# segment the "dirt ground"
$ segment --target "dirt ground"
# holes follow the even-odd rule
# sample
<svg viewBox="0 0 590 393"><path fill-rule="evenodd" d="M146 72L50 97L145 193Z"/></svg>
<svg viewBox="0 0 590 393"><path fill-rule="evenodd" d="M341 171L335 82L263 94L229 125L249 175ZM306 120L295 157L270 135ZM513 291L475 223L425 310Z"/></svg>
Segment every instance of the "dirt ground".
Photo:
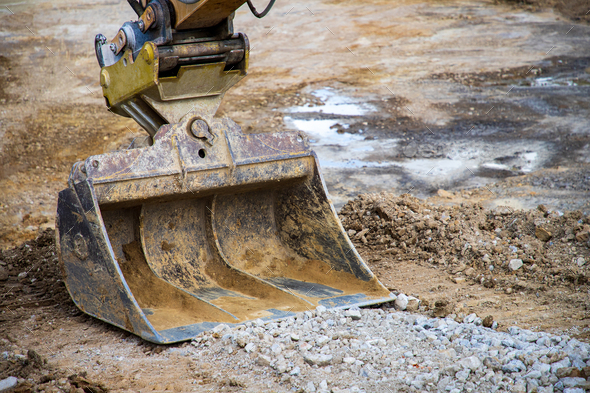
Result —
<svg viewBox="0 0 590 393"><path fill-rule="evenodd" d="M437 206L406 194L399 197L383 193L361 195L344 206L340 213L343 224L361 255L382 283L392 291L410 294L421 300L420 313L437 317L454 316L459 321L472 312L482 317L492 316L502 331L513 325L533 330L565 334L590 342L590 219L578 211L563 214L541 207L531 211L519 211L506 207L489 210L475 203L447 206ZM208 377L211 373L194 359L183 355L183 345L157 346L88 316L79 311L70 299L60 274L53 230L47 229L36 239L0 253L0 278L4 285L0 331L0 343L4 357L0 367L0 375L23 378L18 391L84 391L88 392L154 390L191 391L190 386L232 390L228 381ZM249 387L257 383L247 380ZM442 192L443 197L453 197Z"/></svg>
<svg viewBox="0 0 590 393"><path fill-rule="evenodd" d="M516 5L528 10L533 11L545 8L553 8L561 14L576 22L582 21L586 23L590 21L590 16L588 12L590 5L588 1L581 0L573 1L540 0L506 0L505 3Z"/></svg>
<svg viewBox="0 0 590 393"><path fill-rule="evenodd" d="M334 139L316 146L325 179L345 226L364 259L388 288L417 296L424 302L420 312L433 315L477 313L481 317L492 315L502 330L514 324L535 330L563 332L587 342L590 338L590 254L587 241L590 182L588 89L590 84L588 1L554 2L437 1L363 2L321 0L305 5L277 4L266 20L255 20L245 8L237 12L235 27L248 34L252 45L250 75L227 94L219 114L232 116L247 132L266 132L297 128L293 125L317 120L332 122ZM182 355L183 345L155 346L79 312L70 300L59 272L53 234L57 193L64 188L72 163L94 154L125 148L136 138L144 138L144 133L133 121L112 115L104 107L92 45L94 34L114 35L120 25L134 15L125 1L72 3L64 1L17 3L2 1L0 15L0 249L0 377L31 378L19 385L20 391L184 391L240 389L210 377L208 369L197 369L195 361ZM329 113L319 91L328 88L348 99L339 104L373 109L352 116ZM353 150L356 143L369 151L358 164L346 159L366 153ZM512 272L507 263L520 258L523 266ZM347 145L341 139L365 136ZM525 159L530 152L538 155L532 163ZM463 168L448 170L449 161ZM543 242L544 231L552 236Z"/></svg>
<svg viewBox="0 0 590 393"><path fill-rule="evenodd" d="M422 300L426 311L431 310L436 317L455 314L462 320L464 316L474 312L483 317L489 314L504 328L514 324L535 330L554 332L565 331L584 340L590 339L589 254L590 219L579 211L562 214L548 210L542 204L538 209L525 211L502 207L491 210L485 209L480 204L468 202L451 206L437 206L405 194L398 198L391 194L362 195L344 206L340 213L343 224L360 252L383 283L392 290L412 294ZM514 270L510 265L514 261L519 267Z"/></svg>

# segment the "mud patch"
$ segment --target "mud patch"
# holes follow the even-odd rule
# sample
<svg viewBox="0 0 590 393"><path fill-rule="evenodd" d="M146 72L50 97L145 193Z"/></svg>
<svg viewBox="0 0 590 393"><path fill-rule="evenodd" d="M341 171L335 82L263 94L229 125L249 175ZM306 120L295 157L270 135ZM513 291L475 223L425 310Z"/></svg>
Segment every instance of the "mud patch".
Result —
<svg viewBox="0 0 590 393"><path fill-rule="evenodd" d="M338 208L349 198L354 196L354 190L377 191L396 189L414 193L421 197L429 197L440 188L451 189L481 187L495 180L524 175L555 165L569 165L572 161L581 159L580 149L590 142L584 133L572 134L566 130L576 127L575 121L557 107L553 108L550 96L517 89L512 93L515 97L506 97L493 101L486 99L467 99L451 104L432 104L437 110L448 113L452 120L443 125L426 123L412 114L410 101L401 97L376 101L361 101L353 99L334 89L315 89L311 94L321 98L326 105L309 105L287 108L284 120L286 127L307 133L311 144L318 155L334 203ZM558 133L549 131L555 124L559 124ZM583 92L579 91L573 95L581 99ZM572 94L563 92L564 96L571 100Z"/></svg>
<svg viewBox="0 0 590 393"><path fill-rule="evenodd" d="M495 0L496 3L501 3L512 4L520 8L535 12L545 8L552 8L568 18L574 21L588 23L590 22L590 16L588 13L589 6L587 0L563 0L559 1L551 0Z"/></svg>
<svg viewBox="0 0 590 393"><path fill-rule="evenodd" d="M587 86L590 82L590 75L586 71L590 65L590 58L586 57L562 56L550 56L535 64L478 73L455 73L451 72L437 73L429 77L434 80L447 80L467 86L472 87L503 86L540 87L575 86Z"/></svg>
<svg viewBox="0 0 590 393"><path fill-rule="evenodd" d="M20 392L39 391L58 387L67 391L71 388L81 387L86 392L107 392L102 384L86 379L86 374L76 375L69 369L55 366L45 357L38 354L40 343L25 345L21 342L22 330L36 334L46 335L55 329L57 320L76 319L82 323L88 319L73 304L63 282L54 241L54 230L46 230L37 238L12 249L0 251L0 283L3 289L0 295L0 349L3 353L3 360L0 364L0 380L12 376L20 379L15 391Z"/></svg>
<svg viewBox="0 0 590 393"><path fill-rule="evenodd" d="M4 56L0 56L0 103L4 104L12 98L11 94L8 92L10 84L17 82L17 77L11 72L13 67L12 63L8 57Z"/></svg>
<svg viewBox="0 0 590 393"><path fill-rule="evenodd" d="M20 316L18 311L29 308L48 307L53 308L57 307L64 312L77 315L78 311L70 299L61 276L61 271L58 264L58 257L54 242L54 230L45 230L35 241L27 242L16 248L0 251L0 278L5 289L1 299L3 309L2 318L6 323ZM4 329L8 326L3 323Z"/></svg>

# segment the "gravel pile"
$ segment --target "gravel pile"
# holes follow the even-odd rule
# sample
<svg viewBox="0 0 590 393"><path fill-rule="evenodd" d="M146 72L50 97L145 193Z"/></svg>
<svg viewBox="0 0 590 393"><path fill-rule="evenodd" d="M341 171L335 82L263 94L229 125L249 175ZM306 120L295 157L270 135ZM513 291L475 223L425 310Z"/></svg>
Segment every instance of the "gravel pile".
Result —
<svg viewBox="0 0 590 393"><path fill-rule="evenodd" d="M219 324L213 331L198 336L192 343L194 347L185 352L198 359L201 365L200 383L215 381L230 386L242 386L248 391L350 392L532 392L545 393L550 392L581 393L590 388L590 345L569 337L539 333L512 327L505 333L481 326L482 320L473 314L460 323L451 318L433 319L420 315L383 308L375 309L327 310L321 306L313 311L308 311L280 321L266 322L259 320L234 328ZM216 365L214 369L206 368L211 362Z"/></svg>
<svg viewBox="0 0 590 393"><path fill-rule="evenodd" d="M390 193L361 195L344 206L338 214L350 238L360 250L367 250L368 259L379 272L379 261L384 261L386 268L391 268L391 261L413 261L446 270L456 283L468 281L490 288L495 287L508 290L527 291L534 293L556 285L568 284L576 286L582 291L590 290L590 217L579 211L567 212L552 211L541 205L533 211L514 210L508 207L499 207L493 210L484 209L480 204L466 203L456 206L435 206L407 194L397 197Z"/></svg>

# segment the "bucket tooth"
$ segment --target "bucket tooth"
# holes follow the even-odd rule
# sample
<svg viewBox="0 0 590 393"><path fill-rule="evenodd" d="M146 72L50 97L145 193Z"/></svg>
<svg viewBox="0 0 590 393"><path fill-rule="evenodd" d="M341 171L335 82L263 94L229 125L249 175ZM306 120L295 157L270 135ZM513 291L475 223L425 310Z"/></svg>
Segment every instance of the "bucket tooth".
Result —
<svg viewBox="0 0 590 393"><path fill-rule="evenodd" d="M230 120L214 120L210 127L214 143L190 137L186 131L186 123L162 127L155 136L153 146L93 156L73 167L68 188L60 193L58 204L58 245L67 288L77 306L85 312L156 343L170 343L186 340L221 323L232 325L259 318L270 319L288 316L323 305L330 308L376 304L392 300L389 292L374 276L362 260L346 235L328 198L315 155L299 133L245 134Z"/></svg>

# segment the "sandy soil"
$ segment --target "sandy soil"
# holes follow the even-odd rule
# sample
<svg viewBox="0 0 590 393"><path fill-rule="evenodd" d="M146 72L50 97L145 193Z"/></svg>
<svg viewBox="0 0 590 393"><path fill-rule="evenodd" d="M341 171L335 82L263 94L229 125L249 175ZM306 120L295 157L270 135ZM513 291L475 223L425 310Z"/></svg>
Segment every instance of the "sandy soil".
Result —
<svg viewBox="0 0 590 393"><path fill-rule="evenodd" d="M552 224L559 248L545 247L527 233L537 251L518 273L495 269L493 287L487 287L489 266L477 264L481 253L446 250L458 256L442 259L440 254L396 238L387 248L375 238L356 239L360 252L387 287L419 296L429 305L420 311L435 313L437 301L450 305L447 311L493 316L504 328L516 322L521 327L560 331L588 340L588 247L574 238L587 218L590 175L587 149L590 145L588 104L589 30L582 2L558 14L540 4L446 1L355 2L322 0L305 5L281 3L261 22L242 9L237 12L235 28L248 34L252 46L250 75L227 95L219 115L229 115L248 132L293 129L307 121L329 121L333 135L321 130L316 146L330 192L339 208L362 192L392 191L396 195L410 192L440 206L467 204L460 213L487 225L486 210L477 210L471 203L492 209L502 206L533 209L540 204L567 213ZM209 369L195 369L195 361L182 355L182 346L157 347L79 312L71 302L60 279L52 236L57 192L64 188L72 163L93 154L124 148L145 133L132 121L112 115L104 107L92 45L94 35L101 32L110 37L134 14L124 0L102 3L83 1L73 4L65 1L1 3L0 20L0 247L4 249L0 263L1 308L0 349L11 353L11 362L1 362L0 376L30 377L32 386L22 384L23 392L35 386L49 391L114 391L163 390L186 391L234 389L229 382L211 379ZM495 227L480 229L491 240L514 242L515 230L505 235L494 232L515 215L532 225L540 212L500 214ZM493 256L496 266L512 255L508 242ZM338 100L330 111L331 100L320 92L328 88ZM358 114L341 115L342 105L350 105ZM415 230L416 222L401 222L399 229ZM439 244L455 248L454 240L441 238ZM414 201L422 210L429 209L422 201ZM585 257L586 266L573 262ZM360 145L368 150L354 151Z"/></svg>

